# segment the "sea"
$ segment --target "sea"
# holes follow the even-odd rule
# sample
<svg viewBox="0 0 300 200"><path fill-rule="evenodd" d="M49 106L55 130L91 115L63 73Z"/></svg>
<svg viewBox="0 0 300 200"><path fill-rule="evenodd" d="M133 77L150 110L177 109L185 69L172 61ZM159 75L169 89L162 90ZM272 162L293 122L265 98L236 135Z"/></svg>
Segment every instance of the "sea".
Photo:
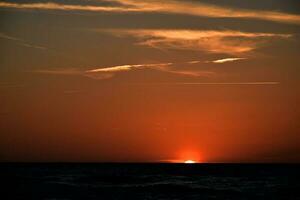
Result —
<svg viewBox="0 0 300 200"><path fill-rule="evenodd" d="M184 164L162 163L0 163L1 189L0 199L44 199L51 200L84 199L98 199L103 200L107 199L111 200L136 199L146 200L151 199L157 200L220 199L226 199L230 200L239 199L280 199L284 200L293 199L300 199L299 164Z"/></svg>

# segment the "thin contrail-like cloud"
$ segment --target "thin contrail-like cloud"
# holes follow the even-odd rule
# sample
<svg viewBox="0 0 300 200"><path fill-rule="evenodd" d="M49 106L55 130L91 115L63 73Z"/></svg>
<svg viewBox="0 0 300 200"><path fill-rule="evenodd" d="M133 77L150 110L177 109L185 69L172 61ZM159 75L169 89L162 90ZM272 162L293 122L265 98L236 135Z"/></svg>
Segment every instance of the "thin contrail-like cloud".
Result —
<svg viewBox="0 0 300 200"><path fill-rule="evenodd" d="M26 86L24 84L14 83L6 83L0 82L0 89L15 88L20 88Z"/></svg>
<svg viewBox="0 0 300 200"><path fill-rule="evenodd" d="M103 75L107 75L104 78L109 78L113 77L116 73L140 69L144 69L146 68L174 74L188 76L196 77L207 76L213 76L215 73L211 71L190 70L188 70L175 69L171 66L175 64L176 63L159 63L157 64L142 64L128 65L124 65L109 67L104 67L85 71L85 74L90 77L93 78L99 79L103 79L103 76Z"/></svg>
<svg viewBox="0 0 300 200"><path fill-rule="evenodd" d="M207 77L214 76L216 72L210 71L199 71L176 69L174 69L170 66L176 63L157 63L155 64L143 64L125 65L121 65L109 67L105 67L92 69L88 70L70 69L39 70L33 71L36 73L55 75L68 75L85 76L90 78L103 80L104 79L108 79L114 77L117 73L126 72L134 70L149 68L157 70L164 72L193 77ZM149 83L137 83L135 84L156 85L192 85L190 86L196 85L233 85L277 85L281 83L277 81L255 81L253 82L171 82ZM189 61L183 63L187 64L196 64L202 61Z"/></svg>
<svg viewBox="0 0 300 200"><path fill-rule="evenodd" d="M265 11L245 9L225 7L197 2L190 1L168 0L161 1L153 0L103 0L106 1L118 3L120 5L113 6L74 4L68 4L52 2L24 3L0 2L0 7L8 8L25 9L54 10L79 11L102 12L146 12L169 13L181 14L199 16L203 17L218 18L232 18L251 19L255 19L300 25L300 15L276 11Z"/></svg>
<svg viewBox="0 0 300 200"><path fill-rule="evenodd" d="M9 40L14 41L19 45L27 47L32 48L43 50L47 50L47 48L43 46L33 44L24 40L20 38L10 36L3 33L0 33L0 38L6 39Z"/></svg>
<svg viewBox="0 0 300 200"><path fill-rule="evenodd" d="M146 83L144 84L155 85L276 85L280 84L280 82L274 81L265 81L261 82L170 82L152 83Z"/></svg>
<svg viewBox="0 0 300 200"><path fill-rule="evenodd" d="M35 70L32 72L42 74L59 75L82 75L83 71L78 69L72 69L68 68L66 69L47 69Z"/></svg>
<svg viewBox="0 0 300 200"><path fill-rule="evenodd" d="M222 58L224 59L220 59L211 61L207 61L207 63L212 63L221 64L229 62L235 62L233 61L244 60L248 58Z"/></svg>
<svg viewBox="0 0 300 200"><path fill-rule="evenodd" d="M52 2L29 3L18 3L4 2L0 2L0 7L8 8L25 9L47 10L56 10L77 11L90 11L97 12L101 11L106 12L136 12L139 10L134 8L133 8L111 7L104 6L88 5L71 4L67 4Z"/></svg>
<svg viewBox="0 0 300 200"><path fill-rule="evenodd" d="M125 65L121 66L102 68L87 70L66 69L48 70L37 70L33 72L37 73L55 75L78 75L100 80L112 78L119 72L129 71L135 68L144 67L147 65ZM148 83L130 83L132 84L155 85L184 85L188 86L188 85L192 86L203 85L229 85L227 86L234 85L278 85L281 83L277 81L254 81L252 82L170 82ZM211 71L192 71L176 70L160 68L159 70L166 72L175 74L196 77L207 77L215 75L215 73ZM156 66L160 64L149 64ZM128 66L135 66L131 67Z"/></svg>
<svg viewBox="0 0 300 200"><path fill-rule="evenodd" d="M143 64L129 64L112 66L96 68L91 69L87 70L73 68L53 69L46 69L36 70L32 72L43 74L56 75L81 75L92 78L97 79L106 79L114 77L116 74L135 70L150 69L168 73L186 76L197 77L209 77L217 75L215 72L206 70L201 70L178 68L174 68L175 65L195 65L201 63L207 63L218 62L216 63L228 62L236 60L244 59L246 58L228 58L212 61L201 61L199 60L187 61L179 63L170 63L172 62L165 63Z"/></svg>
<svg viewBox="0 0 300 200"><path fill-rule="evenodd" d="M80 75L96 79L106 79L114 77L116 74L135 70L150 69L159 71L169 73L186 76L197 77L207 77L214 76L216 72L201 70L176 69L172 66L178 63L156 63L154 64L131 64L121 65L106 67L97 68L86 70L74 69L70 68L64 69L50 69L36 70L32 72L36 73L54 75ZM185 62L183 63L179 63L180 64L190 64L189 62Z"/></svg>
<svg viewBox="0 0 300 200"><path fill-rule="evenodd" d="M111 67L103 68L88 70L85 72L89 73L106 72L116 72L125 71L129 71L135 68L138 68L146 66L144 65L121 65L119 66L115 66Z"/></svg>
<svg viewBox="0 0 300 200"><path fill-rule="evenodd" d="M164 68L173 64L174 63L160 63L156 64L140 64L128 65L124 65L109 67L104 67L97 69L87 70L86 72L90 73L99 72L112 72L129 71L134 69L143 68L155 68L160 69Z"/></svg>

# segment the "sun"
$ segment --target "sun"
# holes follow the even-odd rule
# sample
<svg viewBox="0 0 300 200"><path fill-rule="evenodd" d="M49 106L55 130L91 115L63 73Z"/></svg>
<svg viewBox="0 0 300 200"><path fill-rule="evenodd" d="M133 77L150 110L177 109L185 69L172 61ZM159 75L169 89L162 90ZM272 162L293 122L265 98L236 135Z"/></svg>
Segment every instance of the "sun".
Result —
<svg viewBox="0 0 300 200"><path fill-rule="evenodd" d="M185 160L184 163L187 164L192 164L197 163L193 160Z"/></svg>

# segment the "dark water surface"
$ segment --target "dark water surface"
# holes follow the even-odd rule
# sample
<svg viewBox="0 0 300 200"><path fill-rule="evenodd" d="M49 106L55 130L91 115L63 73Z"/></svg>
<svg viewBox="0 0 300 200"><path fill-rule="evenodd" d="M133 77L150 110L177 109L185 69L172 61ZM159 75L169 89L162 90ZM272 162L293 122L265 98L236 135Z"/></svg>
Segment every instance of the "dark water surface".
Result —
<svg viewBox="0 0 300 200"><path fill-rule="evenodd" d="M61 164L48 163L38 164L14 164L0 163L2 192L3 199L230 199L300 199L299 169L300 165L292 164L183 164L90 164L81 164L77 163Z"/></svg>

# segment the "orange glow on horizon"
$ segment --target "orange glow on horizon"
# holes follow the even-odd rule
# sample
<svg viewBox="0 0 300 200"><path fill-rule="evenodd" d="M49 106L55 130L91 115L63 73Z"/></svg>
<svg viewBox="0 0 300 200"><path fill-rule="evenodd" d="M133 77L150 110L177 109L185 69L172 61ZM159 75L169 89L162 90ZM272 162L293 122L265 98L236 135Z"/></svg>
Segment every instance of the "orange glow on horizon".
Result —
<svg viewBox="0 0 300 200"><path fill-rule="evenodd" d="M187 160L183 162L186 164L195 164L197 162L193 160Z"/></svg>
<svg viewBox="0 0 300 200"><path fill-rule="evenodd" d="M185 150L181 152L180 151L178 158L179 156L180 163L197 163L201 162L202 158L200 157L203 157L199 155L199 150L195 149L188 149L190 150Z"/></svg>
<svg viewBox="0 0 300 200"><path fill-rule="evenodd" d="M199 155L199 151L193 150L182 150L178 153L177 154L176 159L171 159L161 160L161 162L174 163L184 163L189 164L198 163L202 163L203 161L203 160L202 156Z"/></svg>

